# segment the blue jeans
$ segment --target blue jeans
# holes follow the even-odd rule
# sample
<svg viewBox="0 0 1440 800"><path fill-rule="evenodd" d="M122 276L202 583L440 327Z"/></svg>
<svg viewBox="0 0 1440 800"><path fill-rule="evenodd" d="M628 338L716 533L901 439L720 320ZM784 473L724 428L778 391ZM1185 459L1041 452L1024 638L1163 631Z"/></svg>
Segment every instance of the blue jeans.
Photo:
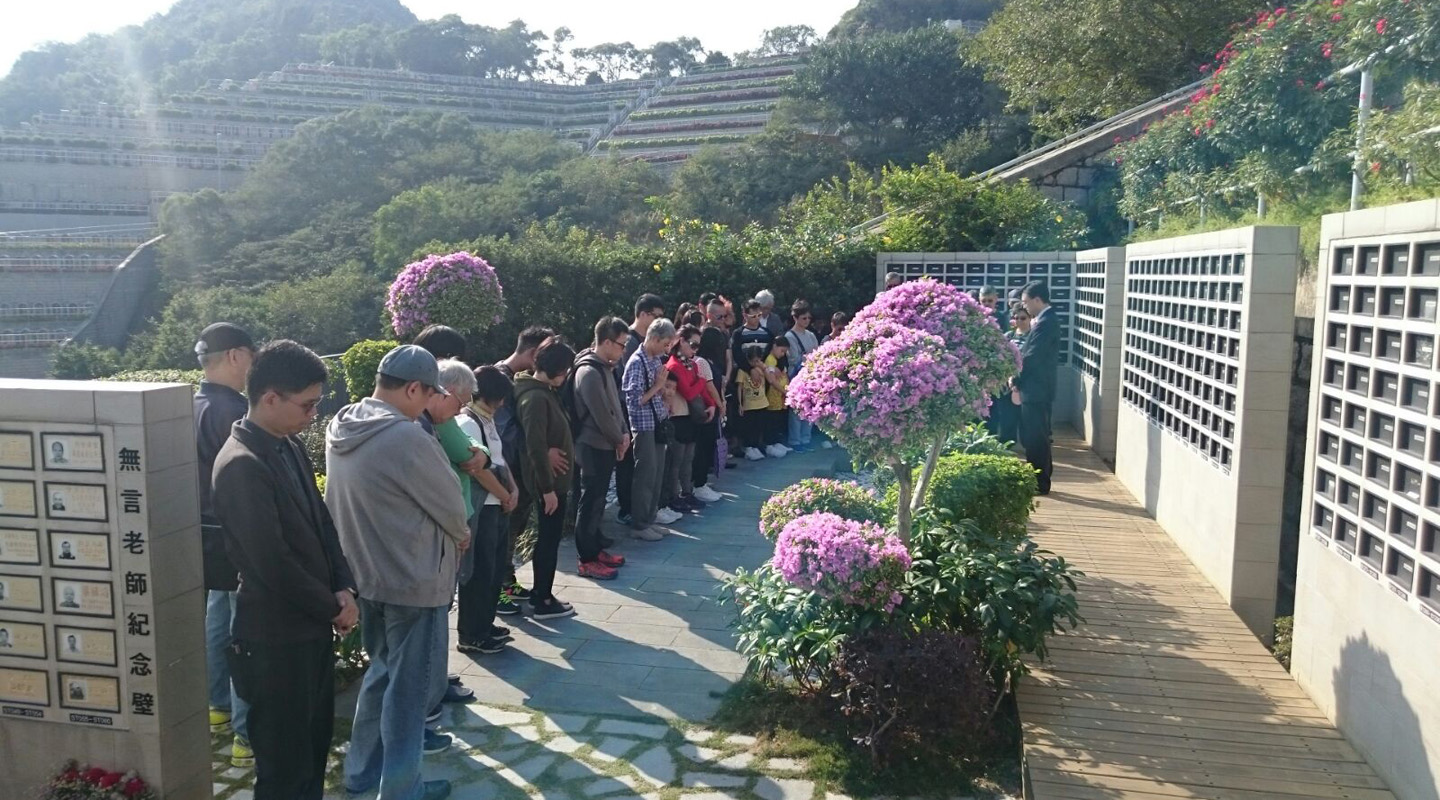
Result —
<svg viewBox="0 0 1440 800"><path fill-rule="evenodd" d="M226 653L232 642L231 631L234 617L236 592L209 590L207 594L205 625L209 704L213 708L227 710L233 715L231 723L235 734L248 742L248 732L247 721L249 706L233 689Z"/></svg>
<svg viewBox="0 0 1440 800"><path fill-rule="evenodd" d="M362 641L371 661L359 692L349 749L344 766L344 784L349 791L365 792L379 785L379 800L417 800L423 793L421 773L423 732L437 673L443 682L446 662L438 637L444 636L446 607L411 607L377 602L361 597L359 601Z"/></svg>
<svg viewBox="0 0 1440 800"><path fill-rule="evenodd" d="M807 446L811 444L813 427L812 423L806 421L798 417L793 411L789 411L788 430L788 445L792 447Z"/></svg>

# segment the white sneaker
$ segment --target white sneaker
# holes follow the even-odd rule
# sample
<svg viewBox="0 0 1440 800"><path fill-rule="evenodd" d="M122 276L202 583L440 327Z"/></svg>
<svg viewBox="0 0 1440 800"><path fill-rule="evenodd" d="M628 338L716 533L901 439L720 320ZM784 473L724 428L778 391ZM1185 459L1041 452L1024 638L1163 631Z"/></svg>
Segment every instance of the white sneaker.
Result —
<svg viewBox="0 0 1440 800"><path fill-rule="evenodd" d="M835 445L829 440L823 440L820 445L822 449L832 449Z"/></svg>
<svg viewBox="0 0 1440 800"><path fill-rule="evenodd" d="M723 498L719 493L715 491L708 486L703 486L695 489L693 493L696 498L707 503L719 502Z"/></svg>
<svg viewBox="0 0 1440 800"><path fill-rule="evenodd" d="M745 449L745 458L750 461L757 461L762 460L766 457L757 449L752 447Z"/></svg>
<svg viewBox="0 0 1440 800"><path fill-rule="evenodd" d="M785 456L787 452L781 445L768 445L765 450L766 455L773 458L781 458Z"/></svg>
<svg viewBox="0 0 1440 800"><path fill-rule="evenodd" d="M658 523L667 525L672 524L683 518L683 515L668 508L662 508L658 510L655 518Z"/></svg>
<svg viewBox="0 0 1440 800"><path fill-rule="evenodd" d="M792 452L794 448L789 447L788 445L782 444L777 443L775 446L785 454Z"/></svg>
<svg viewBox="0 0 1440 800"><path fill-rule="evenodd" d="M630 531L630 536L635 539L646 541L661 541L664 537L664 533L653 527L648 527L643 529Z"/></svg>

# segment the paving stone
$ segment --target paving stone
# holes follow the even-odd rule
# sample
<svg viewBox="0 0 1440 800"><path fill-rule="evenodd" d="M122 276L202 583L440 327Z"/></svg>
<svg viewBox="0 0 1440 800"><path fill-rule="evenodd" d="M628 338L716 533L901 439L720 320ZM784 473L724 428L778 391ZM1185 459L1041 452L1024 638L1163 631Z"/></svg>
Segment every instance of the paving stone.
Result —
<svg viewBox="0 0 1440 800"><path fill-rule="evenodd" d="M671 783L676 779L676 766L669 750L663 746L655 746L633 760L632 765L640 775L659 787Z"/></svg>
<svg viewBox="0 0 1440 800"><path fill-rule="evenodd" d="M448 732L467 747L474 748L484 747L495 732L492 728L480 728L478 729L456 729Z"/></svg>
<svg viewBox="0 0 1440 800"><path fill-rule="evenodd" d="M555 772L557 779L563 782L568 782L596 775L596 769L582 762L572 759L568 759L560 763Z"/></svg>
<svg viewBox="0 0 1440 800"><path fill-rule="evenodd" d="M708 741L715 736L715 732L705 729L697 728L693 728L688 730L684 731L683 735L686 740L693 743L699 743Z"/></svg>
<svg viewBox="0 0 1440 800"><path fill-rule="evenodd" d="M646 723L616 719L606 719L601 721L596 730L600 733L617 734L653 739L663 738L670 729L667 725L655 723Z"/></svg>
<svg viewBox="0 0 1440 800"><path fill-rule="evenodd" d="M528 790L529 786L529 782L513 770L508 769L495 770L494 775L508 783L523 790Z"/></svg>
<svg viewBox="0 0 1440 800"><path fill-rule="evenodd" d="M752 791L763 800L811 800L814 794L815 788L813 783L809 781L788 779L777 779L761 777Z"/></svg>
<svg viewBox="0 0 1440 800"><path fill-rule="evenodd" d="M744 752L717 761L715 765L726 769L741 770L749 768L756 756L752 753Z"/></svg>
<svg viewBox="0 0 1440 800"><path fill-rule="evenodd" d="M615 736L607 736L600 740L595 746L591 754L596 759L605 762L615 761L639 743L637 740Z"/></svg>
<svg viewBox="0 0 1440 800"><path fill-rule="evenodd" d="M675 751L678 755L697 762L706 762L715 760L720 757L722 752L711 748L703 747L692 743L688 743L678 747Z"/></svg>
<svg viewBox="0 0 1440 800"><path fill-rule="evenodd" d="M250 777L252 772L252 768L246 768L232 767L225 770L221 775L222 778L232 781L243 779Z"/></svg>
<svg viewBox="0 0 1440 800"><path fill-rule="evenodd" d="M532 723L532 716L528 714L472 704L458 707L453 715L455 727L482 727L486 726L503 727L508 727Z"/></svg>
<svg viewBox="0 0 1440 800"><path fill-rule="evenodd" d="M787 758L770 758L766 763L766 769L790 772L799 772L804 771L807 767L806 763L799 760Z"/></svg>
<svg viewBox="0 0 1440 800"><path fill-rule="evenodd" d="M726 740L729 744L749 747L755 745L757 741L756 737L750 735L736 734L729 735Z"/></svg>
<svg viewBox="0 0 1440 800"><path fill-rule="evenodd" d="M837 793L827 793L827 800L853 800L847 795Z"/></svg>
<svg viewBox="0 0 1440 800"><path fill-rule="evenodd" d="M593 717L569 714L551 714L543 718L548 729L573 735L580 732L589 724Z"/></svg>
<svg viewBox="0 0 1440 800"><path fill-rule="evenodd" d="M522 725L501 731L496 741L498 747L510 746L524 742L536 742L541 739L541 735L537 728L532 725Z"/></svg>
<svg viewBox="0 0 1440 800"><path fill-rule="evenodd" d="M230 800L253 800L253 792L249 789L240 789L230 796Z"/></svg>
<svg viewBox="0 0 1440 800"><path fill-rule="evenodd" d="M456 759L438 759L431 757L431 763L426 765L423 771L425 780L436 780L443 779L455 782L472 777L471 772L463 766L463 761Z"/></svg>
<svg viewBox="0 0 1440 800"><path fill-rule="evenodd" d="M587 797L597 797L624 791L633 794L638 784L637 780L629 776L621 776L619 777L602 777L585 784L581 792Z"/></svg>
<svg viewBox="0 0 1440 800"><path fill-rule="evenodd" d="M717 791L699 793L684 795L685 800L733 800L739 797L744 797L744 793L738 793L734 794Z"/></svg>
<svg viewBox="0 0 1440 800"><path fill-rule="evenodd" d="M227 784L217 783L212 783L212 795L217 795L231 787Z"/></svg>
<svg viewBox="0 0 1440 800"><path fill-rule="evenodd" d="M687 773L682 780L682 784L688 788L736 788L742 786L750 779L746 776L723 773Z"/></svg>
<svg viewBox="0 0 1440 800"><path fill-rule="evenodd" d="M515 765L511 769L517 774L523 777L530 784L556 760L556 755L546 753L542 755L535 756Z"/></svg>
<svg viewBox="0 0 1440 800"><path fill-rule="evenodd" d="M548 750L558 753L567 755L572 754L581 747L583 743L568 736L560 736L544 743L544 747Z"/></svg>

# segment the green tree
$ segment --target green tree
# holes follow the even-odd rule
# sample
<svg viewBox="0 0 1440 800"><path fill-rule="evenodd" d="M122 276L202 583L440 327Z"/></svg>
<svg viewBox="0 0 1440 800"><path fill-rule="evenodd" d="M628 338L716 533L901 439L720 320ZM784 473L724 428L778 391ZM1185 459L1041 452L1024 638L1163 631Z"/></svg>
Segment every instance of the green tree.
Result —
<svg viewBox="0 0 1440 800"><path fill-rule="evenodd" d="M821 118L838 121L841 134L859 140L856 155L865 163L915 162L956 134L981 122L997 105L979 70L967 64L961 56L961 38L941 26L935 25L897 33L878 33L863 39L840 38L826 41L812 50L806 65L798 73L791 94L818 107Z"/></svg>
<svg viewBox="0 0 1440 800"><path fill-rule="evenodd" d="M366 273L360 264L351 264L325 275L275 286L263 296L264 326L271 336L294 339L322 354L341 353L355 342L381 334L381 307L386 283Z"/></svg>
<svg viewBox="0 0 1440 800"><path fill-rule="evenodd" d="M374 213L374 261L382 272L395 273L408 262L417 248L432 240L453 241L465 240L487 233L481 211L486 188L452 177L403 192Z"/></svg>
<svg viewBox="0 0 1440 800"><path fill-rule="evenodd" d="M71 342L57 349L50 370L50 376L57 379L88 380L110 376L120 370L120 354L115 349L102 347L87 343L77 343Z"/></svg>
<svg viewBox="0 0 1440 800"><path fill-rule="evenodd" d="M1263 0L1214 0L1207 2L1172 0L1009 0L978 35L971 54L991 78L1009 93L1011 108L1031 113L1035 129L1054 138L1199 78L1197 71L1232 36L1231 27L1267 5Z"/></svg>
<svg viewBox="0 0 1440 800"><path fill-rule="evenodd" d="M861 0L856 6L845 12L830 33L831 38L849 37L860 38L886 32L899 32L951 20L982 21L988 18L1003 4L1003 0Z"/></svg>
<svg viewBox="0 0 1440 800"><path fill-rule="evenodd" d="M397 65L393 41L388 30L372 23L329 33L320 39L320 55L322 60L351 67L390 69Z"/></svg>
<svg viewBox="0 0 1440 800"><path fill-rule="evenodd" d="M808 25L788 25L768 29L763 33L761 45L754 54L761 56L774 56L791 54L803 51L813 46L817 39L816 31Z"/></svg>
<svg viewBox="0 0 1440 800"><path fill-rule="evenodd" d="M753 220L770 220L778 209L819 182L837 174L844 168L846 157L843 146L833 138L816 136L791 127L773 127L735 148L705 147L685 162L675 174L666 205L678 216L699 219L740 227Z"/></svg>

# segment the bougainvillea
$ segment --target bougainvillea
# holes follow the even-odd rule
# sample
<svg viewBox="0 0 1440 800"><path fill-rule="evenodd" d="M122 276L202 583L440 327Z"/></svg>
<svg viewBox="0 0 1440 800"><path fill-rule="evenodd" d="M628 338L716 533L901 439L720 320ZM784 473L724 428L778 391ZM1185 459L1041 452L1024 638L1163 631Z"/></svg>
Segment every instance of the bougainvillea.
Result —
<svg viewBox="0 0 1440 800"><path fill-rule="evenodd" d="M891 612L904 599L898 588L911 564L911 557L899 539L874 523L847 520L831 513L815 513L798 518L785 526L778 539L772 565L787 581L796 586L842 603Z"/></svg>
<svg viewBox="0 0 1440 800"><path fill-rule="evenodd" d="M940 337L959 358L968 381L979 384L973 389L992 393L1019 370L1019 352L1000 328L991 310L984 307L967 293L951 285L932 280L917 280L903 283L881 294L869 305L855 314L853 323L885 319Z"/></svg>
<svg viewBox="0 0 1440 800"><path fill-rule="evenodd" d="M467 252L457 252L442 256L433 254L402 269L389 289L386 311L397 336L406 340L429 324L444 324L466 333L478 333L501 321L505 308L503 289L494 269L482 258Z"/></svg>
<svg viewBox="0 0 1440 800"><path fill-rule="evenodd" d="M818 512L829 512L847 520L867 522L887 523L891 515L884 504L860 486L852 482L831 479L814 478L801 481L775 494L761 508L759 527L762 534L772 541L776 540L785 526L799 517Z"/></svg>

